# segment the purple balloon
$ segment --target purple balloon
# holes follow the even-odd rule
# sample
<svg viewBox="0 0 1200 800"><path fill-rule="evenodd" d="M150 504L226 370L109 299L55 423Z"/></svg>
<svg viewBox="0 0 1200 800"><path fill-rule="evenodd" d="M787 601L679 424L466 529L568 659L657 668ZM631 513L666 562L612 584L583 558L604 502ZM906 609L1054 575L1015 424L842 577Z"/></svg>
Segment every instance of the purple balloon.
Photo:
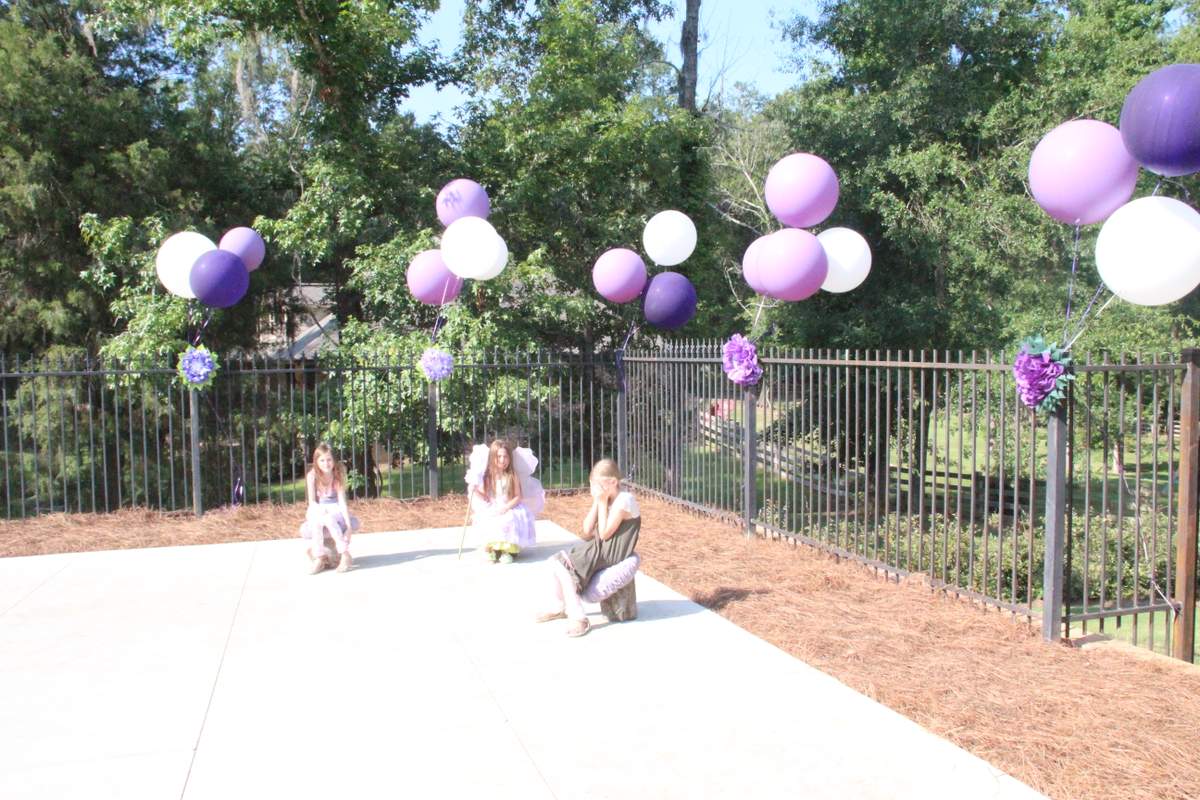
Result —
<svg viewBox="0 0 1200 800"><path fill-rule="evenodd" d="M783 158L770 169L765 185L765 197L768 208L783 224L792 227L806 227L818 224L830 214L836 205L840 191L838 179L832 167L820 157L806 153L794 153Z"/></svg>
<svg viewBox="0 0 1200 800"><path fill-rule="evenodd" d="M695 313L697 305L697 297L695 289L691 282L680 273L668 271L655 275L650 281L644 298L643 309L647 322L662 329L671 330L681 327L691 320Z"/></svg>
<svg viewBox="0 0 1200 800"><path fill-rule="evenodd" d="M742 260L744 278L749 286L757 293L761 295L769 295L762 281L758 261L762 247L771 234L754 239L746 250Z"/></svg>
<svg viewBox="0 0 1200 800"><path fill-rule="evenodd" d="M1120 133L1130 154L1150 171L1169 177L1186 175L1200 170L1200 64L1174 64L1154 71L1140 81L1127 95L1120 117Z"/></svg>
<svg viewBox="0 0 1200 800"><path fill-rule="evenodd" d="M1135 188L1139 167L1123 145L1120 132L1109 124L1094 120L1074 120L1058 126L1044 136L1034 150L1029 163L1030 190L1037 203L1054 219L1070 224L1084 225L1102 221L1129 200Z"/></svg>
<svg viewBox="0 0 1200 800"><path fill-rule="evenodd" d="M607 299L616 303L625 303L638 298L641 294L647 280L647 272L642 258L634 251L624 248L615 248L607 251L598 258L593 269L593 282L598 292Z"/></svg>
<svg viewBox="0 0 1200 800"><path fill-rule="evenodd" d="M481 185L469 179L462 178L451 181L439 191L436 201L437 215L444 227L463 217L474 217L487 218L490 212L490 202L487 194Z"/></svg>
<svg viewBox="0 0 1200 800"><path fill-rule="evenodd" d="M463 279L451 273L444 263L440 250L435 249L424 251L416 255L411 261L406 274L407 285L412 295L422 303L430 305L442 305L450 302L457 298L463 286Z"/></svg>
<svg viewBox="0 0 1200 800"><path fill-rule="evenodd" d="M757 258L759 280L770 295L783 300L794 301L806 299L818 291L828 274L828 262L826 254L817 237L806 231L790 228L773 233L764 239Z"/></svg>
<svg viewBox="0 0 1200 800"><path fill-rule="evenodd" d="M204 253L196 259L189 276L189 284L192 291L200 302L211 307L226 308L235 304L246 294L249 284L249 273L241 259L236 255L228 251L216 249Z"/></svg>
<svg viewBox="0 0 1200 800"><path fill-rule="evenodd" d="M243 262L248 271L253 271L260 266L265 257L265 243L260 234L248 227L236 227L226 232L222 237L219 243L219 249L230 252L238 256Z"/></svg>

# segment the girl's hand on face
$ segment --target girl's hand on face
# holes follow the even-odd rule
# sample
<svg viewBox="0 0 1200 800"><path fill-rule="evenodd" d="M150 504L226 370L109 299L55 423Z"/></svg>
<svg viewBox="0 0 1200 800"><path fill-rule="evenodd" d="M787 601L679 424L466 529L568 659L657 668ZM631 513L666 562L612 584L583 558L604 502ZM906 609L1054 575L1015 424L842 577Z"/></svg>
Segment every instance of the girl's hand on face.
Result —
<svg viewBox="0 0 1200 800"><path fill-rule="evenodd" d="M599 500L604 496L602 485L596 481L590 481L590 493L593 499Z"/></svg>

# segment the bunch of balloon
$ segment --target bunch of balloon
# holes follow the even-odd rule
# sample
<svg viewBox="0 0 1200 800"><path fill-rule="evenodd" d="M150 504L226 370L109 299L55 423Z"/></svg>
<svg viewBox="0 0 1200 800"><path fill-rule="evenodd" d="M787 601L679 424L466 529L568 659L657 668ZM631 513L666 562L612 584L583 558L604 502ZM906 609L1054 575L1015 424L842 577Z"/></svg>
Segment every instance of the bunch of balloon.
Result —
<svg viewBox="0 0 1200 800"><path fill-rule="evenodd" d="M1081 333L1104 286L1116 296L1136 305L1162 305L1181 299L1200 285L1200 214L1184 202L1157 194L1165 181L1200 170L1200 64L1176 64L1155 71L1135 85L1124 102L1118 128L1104 122L1088 119L1068 121L1050 131L1033 150L1029 166L1029 186L1034 199L1052 218L1075 226L1075 245L1067 300L1063 350L1068 350ZM1080 226L1103 222L1095 247L1096 264L1102 283L1071 331L1071 298L1078 262ZM1153 195L1132 200L1139 174L1139 165L1161 176Z"/></svg>
<svg viewBox="0 0 1200 800"><path fill-rule="evenodd" d="M451 356L433 347L444 318L440 309L457 299L462 290L465 279L489 280L499 275L507 265L508 251L506 244L486 218L491 212L490 199L482 186L473 180L460 178L451 181L440 190L436 199L436 211L439 221L446 227L441 239L441 248L419 252L411 261L406 272L406 280L410 293L421 303L440 307L431 336L431 346L423 353L421 365L429 381L441 380L450 375ZM436 369L425 369L425 364L438 364Z"/></svg>
<svg viewBox="0 0 1200 800"><path fill-rule="evenodd" d="M824 159L809 153L793 153L783 158L772 167L765 181L764 194L768 209L785 228L756 238L749 246L742 259L743 276L749 286L759 295L786 301L804 300L822 290L833 293L847 293L862 284L870 272L872 257L870 248L864 236L849 228L832 226L816 235L802 229L820 224L833 212L839 198L840 186L836 173Z"/></svg>
<svg viewBox="0 0 1200 800"><path fill-rule="evenodd" d="M211 309L232 307L244 297L249 287L249 273L258 268L265 258L266 250L262 237L250 227L237 227L226 232L217 245L200 233L188 231L173 234L163 242L156 254L156 272L161 283L172 294L189 300L194 299ZM183 382L191 388L204 388L210 385L217 369L217 362L212 353L199 343L212 314L210 310L190 338L190 345L180 356L177 370Z"/></svg>
<svg viewBox="0 0 1200 800"><path fill-rule="evenodd" d="M697 306L697 293L691 281L680 272L671 270L661 272L650 278L644 261L638 253L626 248L614 248L603 253L596 261L593 270L593 282L598 294L615 303L624 304L640 298L642 302L642 314L645 322L663 330L673 330L683 327L694 317ZM694 251L697 243L697 232L694 224L688 216L677 210L667 210L655 214L646 224L643 231L643 247L652 262L659 266L673 267L683 263ZM638 326L633 323L625 340L625 346Z"/></svg>

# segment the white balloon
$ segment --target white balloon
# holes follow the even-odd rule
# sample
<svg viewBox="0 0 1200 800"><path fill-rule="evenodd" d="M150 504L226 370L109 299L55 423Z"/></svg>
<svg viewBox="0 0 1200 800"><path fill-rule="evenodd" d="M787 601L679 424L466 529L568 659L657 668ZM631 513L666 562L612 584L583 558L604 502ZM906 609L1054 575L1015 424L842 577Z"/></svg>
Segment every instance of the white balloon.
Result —
<svg viewBox="0 0 1200 800"><path fill-rule="evenodd" d="M485 273L477 276L475 280L489 280L496 277L505 269L508 258L508 251L507 246L502 237L497 235L494 245L495 249L494 254L494 267Z"/></svg>
<svg viewBox="0 0 1200 800"><path fill-rule="evenodd" d="M834 227L822 231L817 237L826 253L828 261L828 274L820 289L833 293L842 293L850 291L859 286L869 274L872 262L872 255L869 245L863 236L851 229L842 227Z"/></svg>
<svg viewBox="0 0 1200 800"><path fill-rule="evenodd" d="M443 233L441 244L442 259L448 269L454 274L465 279L486 280L499 275L507 263L508 255L506 244L488 221L479 217L461 217L450 224Z"/></svg>
<svg viewBox="0 0 1200 800"><path fill-rule="evenodd" d="M189 279L192 267L199 256L206 252L217 249L216 244L201 234L189 231L172 234L161 245L156 255L156 273L165 288L172 294L187 299L194 299L195 295L190 288Z"/></svg>
<svg viewBox="0 0 1200 800"><path fill-rule="evenodd" d="M645 251L652 261L661 266L672 266L680 264L690 256L694 250L697 242L697 232L694 224L684 213L674 210L667 210L654 215L644 227L643 242Z"/></svg>
<svg viewBox="0 0 1200 800"><path fill-rule="evenodd" d="M1098 272L1105 285L1116 295L1133 304L1151 306L1167 304L1180 299L1200 285L1200 213L1184 203L1168 197L1151 196L1133 200L1116 210L1103 225L1097 239L1095 253Z"/></svg>

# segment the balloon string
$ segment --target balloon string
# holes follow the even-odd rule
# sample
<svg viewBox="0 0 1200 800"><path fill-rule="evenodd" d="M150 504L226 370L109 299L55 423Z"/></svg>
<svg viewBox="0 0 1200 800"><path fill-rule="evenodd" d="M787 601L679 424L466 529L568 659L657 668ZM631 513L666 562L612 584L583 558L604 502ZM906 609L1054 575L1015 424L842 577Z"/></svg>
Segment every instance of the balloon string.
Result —
<svg viewBox="0 0 1200 800"><path fill-rule="evenodd" d="M1068 350L1085 330L1081 318L1081 323L1077 331L1063 349ZM1114 293L1096 312L1097 319L1101 313L1118 297ZM1103 288L1097 289L1096 297L1098 297ZM1095 302L1095 298L1093 298L1093 303Z"/></svg>
<svg viewBox="0 0 1200 800"><path fill-rule="evenodd" d="M637 323L633 322L630 327L624 340L621 349L622 353L625 351L631 338L635 334L638 329Z"/></svg>
<svg viewBox="0 0 1200 800"><path fill-rule="evenodd" d="M1076 223L1074 231L1074 238L1072 263L1068 286L1068 293L1066 303L1066 310L1064 326L1063 341L1067 340L1070 327L1072 309L1073 289L1079 260L1080 238L1081 227Z"/></svg>
<svg viewBox="0 0 1200 800"><path fill-rule="evenodd" d="M192 346L198 346L200 342L200 339L214 315L214 310L210 308L207 312L203 321L200 325L193 338Z"/></svg>
<svg viewBox="0 0 1200 800"><path fill-rule="evenodd" d="M753 337L753 333L756 328L765 304L765 296L761 296L760 299L759 305L750 329L751 337Z"/></svg>
<svg viewBox="0 0 1200 800"><path fill-rule="evenodd" d="M1076 328L1074 334L1069 337L1069 342L1072 343L1079 338L1084 329L1086 321L1090 313L1099 297L1105 291L1105 287L1103 284L1097 288L1090 301L1083 312L1078 319ZM1070 344L1064 344L1063 350L1069 349Z"/></svg>

